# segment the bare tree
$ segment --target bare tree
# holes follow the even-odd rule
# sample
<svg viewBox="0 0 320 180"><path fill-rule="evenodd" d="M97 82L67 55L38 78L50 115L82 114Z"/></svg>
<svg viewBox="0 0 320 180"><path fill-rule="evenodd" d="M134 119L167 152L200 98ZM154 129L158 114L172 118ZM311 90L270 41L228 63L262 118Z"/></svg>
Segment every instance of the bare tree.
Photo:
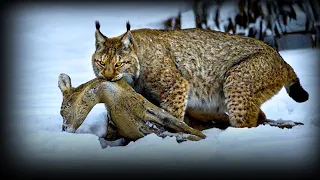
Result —
<svg viewBox="0 0 320 180"><path fill-rule="evenodd" d="M291 34L304 34L310 36L312 44L312 47L319 47L320 37L320 3L316 0L308 0L304 1L298 0L238 0L238 12L236 16L224 17L228 20L227 24L221 27L221 5L228 1L218 0L192 0L190 2L195 18L195 28L211 29L208 25L208 21L213 21L214 26L219 30L235 34L244 35L264 41L278 50L277 40L283 36ZM298 7L300 11L302 11L305 16L305 23L302 24L304 30L293 30L289 28L290 21L297 20L296 7ZM170 18L167 23L166 29L181 29L181 13L176 17ZM267 31L272 33L267 39L273 38L273 42L266 41ZM237 28L243 29L248 31L247 35L240 31L236 32ZM213 6L215 7L215 12L209 12L209 8ZM209 19L209 13L213 13L213 19ZM172 22L178 20L178 25L174 26ZM259 24L256 26L250 26L250 24Z"/></svg>

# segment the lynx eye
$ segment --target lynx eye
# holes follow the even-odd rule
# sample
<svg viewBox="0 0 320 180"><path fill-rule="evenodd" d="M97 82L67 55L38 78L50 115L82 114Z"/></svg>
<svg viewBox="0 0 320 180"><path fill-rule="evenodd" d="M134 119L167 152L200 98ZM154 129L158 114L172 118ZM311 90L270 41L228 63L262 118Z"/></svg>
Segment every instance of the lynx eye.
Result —
<svg viewBox="0 0 320 180"><path fill-rule="evenodd" d="M96 61L99 66L104 67L105 67L105 63L102 61L96 60L98 61Z"/></svg>
<svg viewBox="0 0 320 180"><path fill-rule="evenodd" d="M119 67L123 65L123 63L119 61L115 64L115 67Z"/></svg>

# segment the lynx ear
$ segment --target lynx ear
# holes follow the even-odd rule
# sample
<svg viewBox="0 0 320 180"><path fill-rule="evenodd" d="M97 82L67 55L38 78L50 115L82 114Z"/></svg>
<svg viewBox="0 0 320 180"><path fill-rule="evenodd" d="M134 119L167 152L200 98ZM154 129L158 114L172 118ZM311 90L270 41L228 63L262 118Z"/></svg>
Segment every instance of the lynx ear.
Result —
<svg viewBox="0 0 320 180"><path fill-rule="evenodd" d="M96 46L100 45L104 43L107 37L101 33L100 29L100 25L99 21L95 21L96 30L95 33Z"/></svg>
<svg viewBox="0 0 320 180"><path fill-rule="evenodd" d="M121 39L121 41L123 44L125 48L130 48L132 46L135 51L137 48L137 46L136 41L135 41L133 36L130 30L131 27L129 21L127 21L126 26L127 31L126 32Z"/></svg>
<svg viewBox="0 0 320 180"><path fill-rule="evenodd" d="M58 86L63 94L65 92L70 89L71 89L72 85L71 84L71 78L66 74L62 73L59 75L58 82Z"/></svg>
<svg viewBox="0 0 320 180"><path fill-rule="evenodd" d="M131 43L132 43L132 38L133 40L132 33L131 35L130 31L127 31L124 36L123 35L121 42L122 40L123 45L127 48L129 48Z"/></svg>

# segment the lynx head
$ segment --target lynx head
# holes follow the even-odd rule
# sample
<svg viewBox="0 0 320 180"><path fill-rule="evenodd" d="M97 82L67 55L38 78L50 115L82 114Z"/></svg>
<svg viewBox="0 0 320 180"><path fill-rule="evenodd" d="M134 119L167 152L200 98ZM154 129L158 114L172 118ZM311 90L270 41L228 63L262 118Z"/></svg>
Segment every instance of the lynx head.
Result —
<svg viewBox="0 0 320 180"><path fill-rule="evenodd" d="M140 68L137 54L138 46L130 30L130 25L127 21L127 31L122 35L118 37L109 38L102 34L100 30L100 24L97 20L95 23L96 27L95 38L95 51L92 57L92 65L96 76L99 77L105 78L108 80L115 81L120 79L123 77L129 84L133 82L139 76L139 72Z"/></svg>

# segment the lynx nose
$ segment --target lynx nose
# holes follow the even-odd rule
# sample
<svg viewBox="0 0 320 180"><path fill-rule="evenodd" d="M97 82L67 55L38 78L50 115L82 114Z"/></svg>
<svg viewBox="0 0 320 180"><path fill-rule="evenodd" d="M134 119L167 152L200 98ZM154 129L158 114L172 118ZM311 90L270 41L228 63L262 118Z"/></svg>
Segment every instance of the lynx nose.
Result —
<svg viewBox="0 0 320 180"><path fill-rule="evenodd" d="M102 76L103 75L105 79L110 80L111 80L115 77L114 70L113 70L110 68L106 69L102 72Z"/></svg>
<svg viewBox="0 0 320 180"><path fill-rule="evenodd" d="M104 75L105 78L109 81L113 79L113 76L109 75Z"/></svg>

